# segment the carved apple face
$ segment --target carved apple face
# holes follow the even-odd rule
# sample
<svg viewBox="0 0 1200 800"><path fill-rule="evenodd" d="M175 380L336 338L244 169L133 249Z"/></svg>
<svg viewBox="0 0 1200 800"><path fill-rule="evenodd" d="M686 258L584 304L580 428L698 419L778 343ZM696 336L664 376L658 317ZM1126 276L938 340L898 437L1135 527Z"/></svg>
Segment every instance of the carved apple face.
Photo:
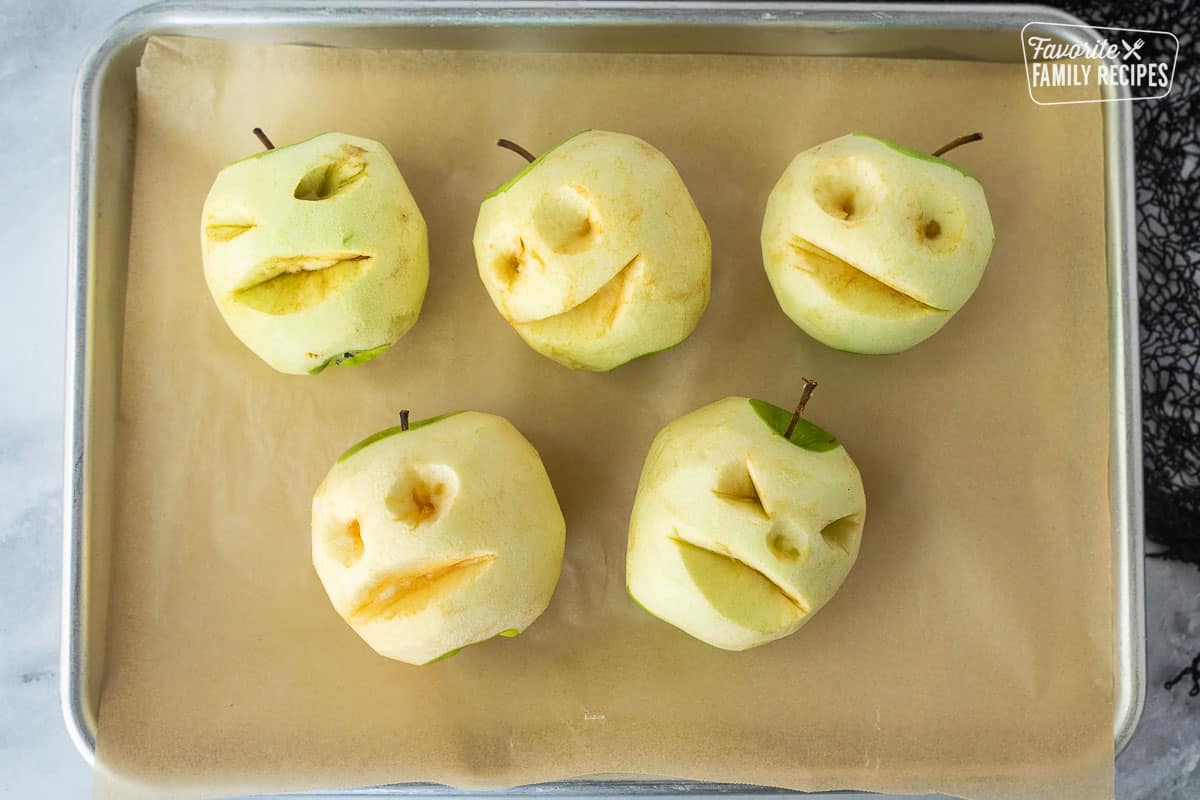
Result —
<svg viewBox="0 0 1200 800"><path fill-rule="evenodd" d="M474 244L480 277L498 310L530 346L542 354L571 367L602 371L681 342L695 328L709 300L711 251L707 229L678 173L665 155L635 136L601 131L585 131L553 148L484 200L476 224Z"/></svg>
<svg viewBox="0 0 1200 800"><path fill-rule="evenodd" d="M632 596L653 615L714 646L739 651L786 636L800 627L835 594L856 560L865 516L865 497L859 472L842 446L830 435L803 419L788 440L783 435L791 414L761 401L732 396L672 421L658 434L647 457L631 519L627 563L627 585Z"/></svg>
<svg viewBox="0 0 1200 800"><path fill-rule="evenodd" d="M785 171L769 197L761 235L764 266L781 307L798 326L823 343L846 351L875 354L900 352L936 333L967 301L979 284L991 253L995 234L980 181L950 162L867 136L852 133L800 153Z"/></svg>
<svg viewBox="0 0 1200 800"><path fill-rule="evenodd" d="M379 654L413 664L425 664L463 647L498 635L513 636L531 624L547 606L557 581L563 555L565 524L547 474L536 451L506 419L476 412L460 412L381 432L355 446L337 461L314 496L312 511L312 561L336 611Z"/></svg>
<svg viewBox="0 0 1200 800"><path fill-rule="evenodd" d="M428 252L425 222L390 154L380 143L333 132L294 145L271 150L231 164L219 173L204 204L201 233L205 278L219 310L235 335L273 368L290 374L317 373L330 364L358 364L383 352L417 321L428 280Z"/></svg>

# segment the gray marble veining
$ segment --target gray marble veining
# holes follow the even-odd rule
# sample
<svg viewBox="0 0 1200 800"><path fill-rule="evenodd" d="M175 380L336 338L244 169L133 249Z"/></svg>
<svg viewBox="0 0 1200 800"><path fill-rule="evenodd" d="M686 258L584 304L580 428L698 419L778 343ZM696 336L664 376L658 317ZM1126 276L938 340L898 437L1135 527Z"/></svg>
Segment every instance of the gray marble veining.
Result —
<svg viewBox="0 0 1200 800"><path fill-rule="evenodd" d="M136 0L0 0L0 154L5 165L6 188L0 195L0 251L10 254L0 262L0 341L8 342L0 395L0 795L18 798L75 798L89 795L90 770L74 751L61 721L58 696L58 630L60 573L61 435L70 100L74 73L88 46L119 16L141 4ZM1124 800L1193 800L1200 796L1200 698L1187 698L1185 686L1166 693L1161 685L1200 643L1200 572L1188 566L1152 561L1147 566L1150 693L1143 722L1132 743L1117 761L1118 797Z"/></svg>
<svg viewBox="0 0 1200 800"><path fill-rule="evenodd" d="M1188 697L1189 681L1167 692L1162 685L1183 665L1187 664L1200 646L1200 571L1189 565L1148 559L1146 568L1147 606L1148 689L1146 705L1138 731L1117 761L1117 797L1121 800L1195 800L1200 797L1200 697Z"/></svg>

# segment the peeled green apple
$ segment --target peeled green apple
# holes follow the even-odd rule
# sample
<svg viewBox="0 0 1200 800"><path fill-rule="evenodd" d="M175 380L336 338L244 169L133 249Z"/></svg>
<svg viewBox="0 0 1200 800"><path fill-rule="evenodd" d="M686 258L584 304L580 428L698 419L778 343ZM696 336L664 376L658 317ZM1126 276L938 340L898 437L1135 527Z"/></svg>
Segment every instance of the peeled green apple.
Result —
<svg viewBox="0 0 1200 800"><path fill-rule="evenodd" d="M679 174L664 154L635 136L602 131L586 131L572 137L531 162L525 170L490 194L482 203L475 228L474 245L479 274L496 308L534 350L560 363L578 369L606 371L635 358L677 345L695 329L709 301L711 252L708 230Z"/></svg>
<svg viewBox="0 0 1200 800"><path fill-rule="evenodd" d="M314 566L335 610L370 646L383 656L417 665L447 657L463 647L496 636L516 636L546 609L560 573L566 525L549 479L536 450L505 418L477 412L457 412L408 425L405 411L401 426L381 431L351 448L338 459L314 495L312 506L312 553Z"/></svg>
<svg viewBox="0 0 1200 800"><path fill-rule="evenodd" d="M329 132L294 145L273 149L230 164L218 174L204 204L201 233L205 279L217 306L234 334L273 368L291 374L317 373L330 365L362 363L380 354L410 329L419 315L428 281L428 248L425 222L392 157L380 142Z"/></svg>
<svg viewBox="0 0 1200 800"><path fill-rule="evenodd" d="M866 135L849 134L804 151L791 162L769 196L760 239L765 269L781 308L805 332L828 346L857 353L883 354L901 352L933 335L967 302L981 280L993 246L994 232L983 189L978 179L951 162ZM939 150L939 154L955 144L982 137L972 135Z"/></svg>
<svg viewBox="0 0 1200 800"><path fill-rule="evenodd" d="M630 522L627 558L627 589L646 611L711 645L728 650L745 650L783 637L797 630L834 596L857 558L866 511L863 484L854 462L834 437L801 417L763 401L731 396L679 418L660 431L653 443L643 469Z"/></svg>

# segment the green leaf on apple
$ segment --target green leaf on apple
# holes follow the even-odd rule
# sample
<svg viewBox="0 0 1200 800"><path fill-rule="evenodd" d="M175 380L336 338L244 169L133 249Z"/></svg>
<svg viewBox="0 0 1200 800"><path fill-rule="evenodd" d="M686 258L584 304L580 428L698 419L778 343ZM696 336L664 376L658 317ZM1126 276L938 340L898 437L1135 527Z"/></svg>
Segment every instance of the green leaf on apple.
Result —
<svg viewBox="0 0 1200 800"><path fill-rule="evenodd" d="M337 459L338 463L346 460L370 445L388 437L421 428L461 413L463 411L455 411L411 423L406 429L402 426L396 426L382 430L362 440L347 450Z"/></svg>
<svg viewBox="0 0 1200 800"><path fill-rule="evenodd" d="M824 452L839 447L839 442L834 436L815 424L801 417L797 421L789 439L790 442L804 449L814 452ZM752 399L748 401L752 408L769 427L782 437L791 421L793 413L763 400Z"/></svg>

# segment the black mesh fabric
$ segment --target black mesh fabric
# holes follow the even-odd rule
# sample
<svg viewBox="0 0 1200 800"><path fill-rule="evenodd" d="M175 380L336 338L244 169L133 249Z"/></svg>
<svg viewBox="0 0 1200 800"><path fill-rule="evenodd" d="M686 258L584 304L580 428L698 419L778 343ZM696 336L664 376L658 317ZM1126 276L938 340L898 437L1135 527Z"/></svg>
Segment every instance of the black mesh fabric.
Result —
<svg viewBox="0 0 1200 800"><path fill-rule="evenodd" d="M1170 31L1178 35L1180 46L1173 87L1166 99L1135 102L1133 111L1137 152L1136 167L1137 236L1143 413L1146 536L1152 544L1150 556L1190 563L1200 568L1200 37L1200 0L1177 2L1067 2L1058 5L1092 25ZM1168 690L1183 683L1193 697L1200 695L1200 654L1165 686Z"/></svg>

